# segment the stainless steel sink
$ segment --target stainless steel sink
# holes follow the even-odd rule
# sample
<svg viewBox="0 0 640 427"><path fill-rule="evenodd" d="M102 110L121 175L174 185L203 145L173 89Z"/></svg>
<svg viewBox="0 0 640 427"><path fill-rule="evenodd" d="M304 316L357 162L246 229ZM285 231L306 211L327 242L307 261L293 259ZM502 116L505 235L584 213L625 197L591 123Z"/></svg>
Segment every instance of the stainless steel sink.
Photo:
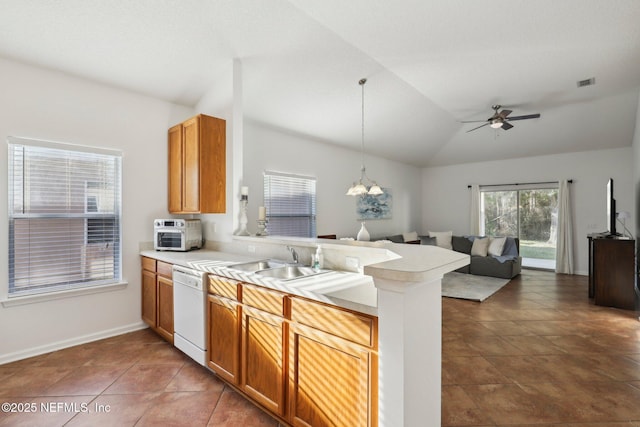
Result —
<svg viewBox="0 0 640 427"><path fill-rule="evenodd" d="M250 272L255 272L263 270L282 267L287 266L288 262L277 260L261 260L257 261L228 265L227 268Z"/></svg>
<svg viewBox="0 0 640 427"><path fill-rule="evenodd" d="M282 280L290 280L307 277L328 272L330 270L318 270L308 267L297 265L288 265L284 266L271 268L255 272L258 274L265 277L270 277Z"/></svg>

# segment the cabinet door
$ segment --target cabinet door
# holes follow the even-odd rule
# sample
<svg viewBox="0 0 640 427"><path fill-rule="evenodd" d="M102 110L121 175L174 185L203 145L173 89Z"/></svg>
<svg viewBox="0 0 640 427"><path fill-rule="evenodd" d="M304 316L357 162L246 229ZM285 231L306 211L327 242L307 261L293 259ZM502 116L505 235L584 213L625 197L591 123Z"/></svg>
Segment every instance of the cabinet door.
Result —
<svg viewBox="0 0 640 427"><path fill-rule="evenodd" d="M219 376L229 382L237 385L239 381L240 347L240 331L241 307L237 302L224 298L209 294L208 297L208 348L207 352L208 366Z"/></svg>
<svg viewBox="0 0 640 427"><path fill-rule="evenodd" d="M157 332L169 342L173 343L173 335L174 331L173 318L173 284L171 280L161 276L157 276Z"/></svg>
<svg viewBox="0 0 640 427"><path fill-rule="evenodd" d="M200 181L199 177L200 173L200 146L199 123L199 116L188 120L183 123L183 167L182 212L187 213L196 213L200 212Z"/></svg>
<svg viewBox="0 0 640 427"><path fill-rule="evenodd" d="M178 213L182 211L183 167L183 150L182 145L183 134L182 125L180 124L169 129L168 136L168 210L172 213Z"/></svg>
<svg viewBox="0 0 640 427"><path fill-rule="evenodd" d="M263 311L244 306L242 312L242 320L241 382L240 387L246 394L272 412L282 417L285 415L285 395L286 373L284 368L286 325L282 317L269 314Z"/></svg>
<svg viewBox="0 0 640 427"><path fill-rule="evenodd" d="M153 328L156 328L156 299L157 295L156 288L156 277L155 272L152 271L142 270L142 320Z"/></svg>
<svg viewBox="0 0 640 427"><path fill-rule="evenodd" d="M294 426L333 427L377 426L377 408L372 383L376 377L377 361L369 350L332 335L296 324L290 324L290 355L289 390L291 413L291 421Z"/></svg>

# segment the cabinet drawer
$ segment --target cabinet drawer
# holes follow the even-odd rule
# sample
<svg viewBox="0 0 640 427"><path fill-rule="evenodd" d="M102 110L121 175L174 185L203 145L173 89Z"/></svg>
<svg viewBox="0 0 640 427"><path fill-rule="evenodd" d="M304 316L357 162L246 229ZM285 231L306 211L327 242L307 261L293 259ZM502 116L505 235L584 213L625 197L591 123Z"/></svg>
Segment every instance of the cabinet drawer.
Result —
<svg viewBox="0 0 640 427"><path fill-rule="evenodd" d="M172 277L172 264L160 261L157 261L156 270L159 275L164 276L170 278Z"/></svg>
<svg viewBox="0 0 640 427"><path fill-rule="evenodd" d="M249 306L274 314L280 315L280 316L284 315L284 304L285 294L260 287L246 284L243 284L242 297L242 303Z"/></svg>
<svg viewBox="0 0 640 427"><path fill-rule="evenodd" d="M377 317L369 316L354 313L298 298L291 298L291 320L326 332L333 335L343 338L352 342L377 349Z"/></svg>
<svg viewBox="0 0 640 427"><path fill-rule="evenodd" d="M144 257L143 256L141 261L142 267L142 269L154 272L156 271L156 260L152 258Z"/></svg>
<svg viewBox="0 0 640 427"><path fill-rule="evenodd" d="M240 294L239 296L240 289L239 282L232 279L225 278L220 276L210 274L208 277L208 292L214 294L235 300L239 300Z"/></svg>

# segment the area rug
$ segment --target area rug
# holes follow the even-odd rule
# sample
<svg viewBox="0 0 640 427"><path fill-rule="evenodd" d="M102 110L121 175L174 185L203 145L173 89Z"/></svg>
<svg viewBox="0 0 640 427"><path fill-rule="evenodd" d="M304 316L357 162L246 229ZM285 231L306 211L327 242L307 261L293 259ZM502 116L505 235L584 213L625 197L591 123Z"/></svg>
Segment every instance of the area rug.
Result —
<svg viewBox="0 0 640 427"><path fill-rule="evenodd" d="M507 284L511 280L498 278L453 272L444 275L442 282L442 296L447 297L471 300L481 302L488 298Z"/></svg>

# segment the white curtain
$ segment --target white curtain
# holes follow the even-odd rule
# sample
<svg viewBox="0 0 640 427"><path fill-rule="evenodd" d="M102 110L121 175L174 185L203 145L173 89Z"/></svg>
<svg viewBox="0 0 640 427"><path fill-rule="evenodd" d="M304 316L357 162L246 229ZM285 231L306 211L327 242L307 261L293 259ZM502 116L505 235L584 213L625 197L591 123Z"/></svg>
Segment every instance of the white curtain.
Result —
<svg viewBox="0 0 640 427"><path fill-rule="evenodd" d="M480 186L477 184L471 184L470 207L470 235L480 235L480 220L481 216L480 209Z"/></svg>
<svg viewBox="0 0 640 427"><path fill-rule="evenodd" d="M573 274L573 257L572 216L570 204L570 195L569 184L567 180L563 180L559 182L558 203L558 219L557 234L556 257L556 273Z"/></svg>

